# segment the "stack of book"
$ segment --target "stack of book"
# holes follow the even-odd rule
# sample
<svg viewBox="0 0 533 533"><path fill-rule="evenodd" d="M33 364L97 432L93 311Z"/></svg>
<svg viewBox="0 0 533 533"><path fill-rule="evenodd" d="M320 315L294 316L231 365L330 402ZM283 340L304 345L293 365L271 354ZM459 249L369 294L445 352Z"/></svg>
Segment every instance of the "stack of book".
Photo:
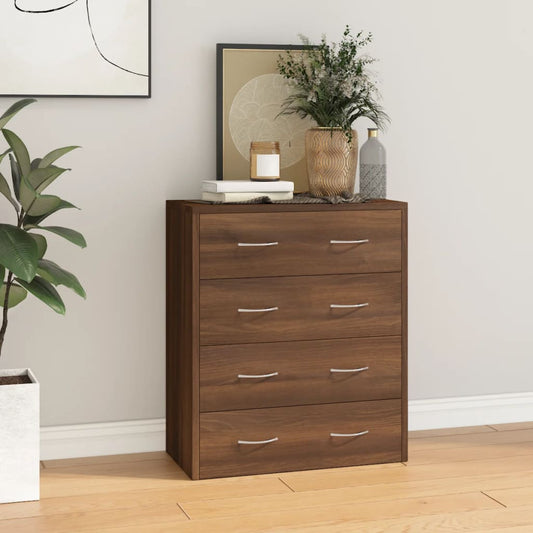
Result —
<svg viewBox="0 0 533 533"><path fill-rule="evenodd" d="M262 182L247 180L204 180L202 184L202 200L216 202L221 202L230 203L247 201L266 196L272 201L279 200L291 200L293 197L294 183L290 181L278 181Z"/></svg>

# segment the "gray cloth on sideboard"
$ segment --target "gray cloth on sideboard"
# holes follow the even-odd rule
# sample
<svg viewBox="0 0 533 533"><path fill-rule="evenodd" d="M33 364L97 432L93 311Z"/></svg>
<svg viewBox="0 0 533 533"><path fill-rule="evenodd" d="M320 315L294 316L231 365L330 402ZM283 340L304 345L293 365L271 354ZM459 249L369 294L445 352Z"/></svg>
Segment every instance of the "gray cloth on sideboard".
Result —
<svg viewBox="0 0 533 533"><path fill-rule="evenodd" d="M212 204L225 204L229 203L236 204L330 204L353 203L361 203L364 201L361 197L359 193L350 194L346 194L338 196L333 196L315 197L307 193L296 193L291 200L272 200L267 196L260 197L250 200L239 202L227 202L203 201L201 202Z"/></svg>

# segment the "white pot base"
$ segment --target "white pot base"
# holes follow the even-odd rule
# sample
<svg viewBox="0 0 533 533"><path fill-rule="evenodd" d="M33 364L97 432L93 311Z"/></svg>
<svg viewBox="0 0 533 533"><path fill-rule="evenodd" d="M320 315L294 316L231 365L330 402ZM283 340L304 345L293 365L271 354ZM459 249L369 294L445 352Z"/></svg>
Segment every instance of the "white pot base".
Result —
<svg viewBox="0 0 533 533"><path fill-rule="evenodd" d="M28 375L33 383L13 385L0 385L0 503L8 503L39 500L40 451L39 432L39 384L30 369L17 369L15 370L0 370L0 376L15 376Z"/></svg>

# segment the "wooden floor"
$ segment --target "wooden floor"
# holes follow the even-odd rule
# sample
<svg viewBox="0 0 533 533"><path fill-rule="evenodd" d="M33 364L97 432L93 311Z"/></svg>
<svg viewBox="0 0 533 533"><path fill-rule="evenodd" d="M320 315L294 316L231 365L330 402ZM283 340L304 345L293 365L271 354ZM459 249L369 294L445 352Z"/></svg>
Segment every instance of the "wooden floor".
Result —
<svg viewBox="0 0 533 533"><path fill-rule="evenodd" d="M164 453L153 453L44 462L41 481L42 499L38 502L0 505L0 533L39 532L158 533L169 532L234 533L268 531L280 533L293 531L318 533L325 532L455 532L464 531L520 533L533 533L533 423L498 426L488 426L410 433L410 463L323 470L191 482Z"/></svg>

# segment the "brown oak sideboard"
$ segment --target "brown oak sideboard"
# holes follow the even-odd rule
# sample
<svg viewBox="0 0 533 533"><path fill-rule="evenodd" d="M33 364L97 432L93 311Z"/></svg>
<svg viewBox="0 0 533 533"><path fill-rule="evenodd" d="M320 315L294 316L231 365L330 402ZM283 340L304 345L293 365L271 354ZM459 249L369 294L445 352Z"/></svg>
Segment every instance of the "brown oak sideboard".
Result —
<svg viewBox="0 0 533 533"><path fill-rule="evenodd" d="M407 461L407 203L386 200L357 204L216 204L176 200L167 202L167 328L166 450L192 479L197 479L402 461Z"/></svg>

